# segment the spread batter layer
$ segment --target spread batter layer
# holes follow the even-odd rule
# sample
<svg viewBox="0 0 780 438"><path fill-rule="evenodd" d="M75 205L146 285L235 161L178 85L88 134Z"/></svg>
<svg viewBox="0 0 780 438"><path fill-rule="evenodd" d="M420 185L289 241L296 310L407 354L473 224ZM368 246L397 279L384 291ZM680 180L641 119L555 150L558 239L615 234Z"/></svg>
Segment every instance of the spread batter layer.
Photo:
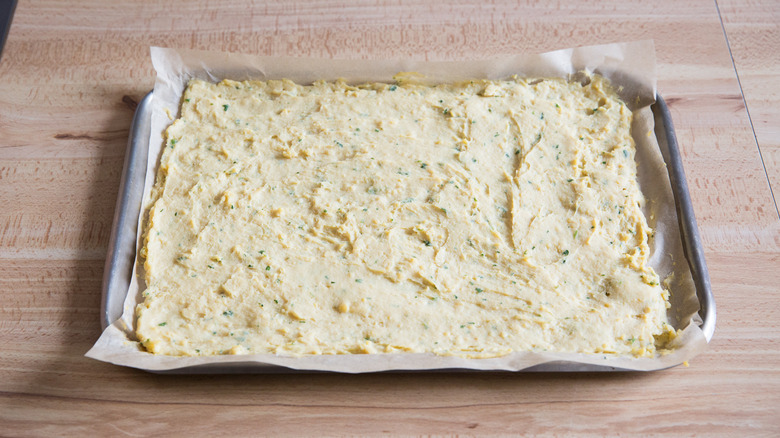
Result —
<svg viewBox="0 0 780 438"><path fill-rule="evenodd" d="M600 76L593 76L586 85L561 79L478 80L430 87L399 79L398 83L353 86L336 81L303 86L285 80L209 83L193 79L184 94L180 118L169 126L145 225L144 264L147 286L137 310L137 338L148 352L170 355L198 355L275 353L288 355L415 352L490 358L516 351L546 351L653 356L675 332L667 322L668 293L647 263L651 231L641 209L644 200L637 183L630 111Z"/></svg>

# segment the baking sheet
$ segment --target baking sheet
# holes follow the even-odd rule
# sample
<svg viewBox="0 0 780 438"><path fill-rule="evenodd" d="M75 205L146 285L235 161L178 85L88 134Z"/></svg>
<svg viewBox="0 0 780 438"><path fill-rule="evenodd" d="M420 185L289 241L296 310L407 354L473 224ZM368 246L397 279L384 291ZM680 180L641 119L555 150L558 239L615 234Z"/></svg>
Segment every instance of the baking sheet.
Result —
<svg viewBox="0 0 780 438"><path fill-rule="evenodd" d="M303 84L316 80L344 78L350 82L392 81L392 76L403 71L415 71L436 82L453 81L475 78L503 79L515 74L530 77L568 77L584 70L599 73L612 81L635 114L632 130L636 142L640 186L647 199L646 214L656 232L651 263L671 291L670 323L684 332L676 339L672 353L654 358L635 358L573 353L517 352L500 358L475 359L419 353L287 357L268 354L260 355L191 357L154 356L142 350L134 338L134 312L144 286L140 263L136 263L125 299L123 316L110 324L86 356L112 363L154 371L161 371L203 366L215 371L223 371L237 367L261 370L273 365L302 370L359 372L464 368L483 370L523 370L543 364L570 364L572 368L593 366L608 369L653 370L678 365L705 349L707 338L699 327L699 299L683 249L674 198L667 171L654 132L654 120L650 107L656 96L654 49L651 40L562 50L539 55L520 55L488 60L460 62L421 62L406 60L388 60L372 61L261 57L228 53L152 48L152 60L158 75L154 91L148 156L143 194L144 201L153 183L163 141L163 132L177 116L181 96L189 79L198 78L215 82L225 78L237 80L287 78ZM140 230L137 231L136 248L140 247Z"/></svg>

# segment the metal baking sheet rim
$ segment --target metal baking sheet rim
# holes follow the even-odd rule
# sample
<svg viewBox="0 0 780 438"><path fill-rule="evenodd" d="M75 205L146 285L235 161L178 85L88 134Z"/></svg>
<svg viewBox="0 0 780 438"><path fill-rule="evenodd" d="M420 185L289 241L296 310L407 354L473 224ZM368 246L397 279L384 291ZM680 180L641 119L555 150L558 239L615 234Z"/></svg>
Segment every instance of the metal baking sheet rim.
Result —
<svg viewBox="0 0 780 438"><path fill-rule="evenodd" d="M101 323L103 329L121 317L125 298L131 279L135 255L137 220L141 208L151 126L151 115L153 92L149 92L138 105L131 126L107 255L102 286ZM669 109L661 96L656 94L656 101L652 106L655 123L655 132L668 172L674 196L685 254L690 268L700 306L698 313L702 321L700 327L707 341L711 340L715 330L716 312L707 266L683 168L682 161ZM220 363L178 368L161 372L174 374L276 372L314 372L309 370L299 371L280 366L237 361L233 363ZM619 368L562 361L545 363L521 370L528 372L623 371ZM421 371L479 371L458 369L433 369Z"/></svg>

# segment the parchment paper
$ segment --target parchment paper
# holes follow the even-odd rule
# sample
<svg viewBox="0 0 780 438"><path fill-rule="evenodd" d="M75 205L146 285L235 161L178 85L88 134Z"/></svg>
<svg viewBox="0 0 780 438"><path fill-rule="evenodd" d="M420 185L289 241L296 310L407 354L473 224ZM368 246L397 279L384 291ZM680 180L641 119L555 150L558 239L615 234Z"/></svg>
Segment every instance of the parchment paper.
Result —
<svg viewBox="0 0 780 438"><path fill-rule="evenodd" d="M657 370L677 365L693 357L706 347L707 341L699 327L699 303L688 264L684 256L673 196L667 172L653 131L654 121L650 106L655 100L656 88L655 55L652 40L567 49L536 55L515 55L486 60L450 62L426 62L407 60L348 60L265 57L227 53L159 48L151 47L152 62L157 72L149 153L143 199L147 202L149 191L153 184L163 144L163 132L177 117L182 94L189 79L196 78L217 82L226 78L237 80L261 80L285 78L304 84L320 79L332 80L342 78L350 82L393 82L392 77L399 72L417 72L433 83L479 78L505 79L513 75L532 77L575 77L582 71L595 72L610 79L634 113L632 133L636 142L639 183L648 201L644 211L655 231L650 262L671 293L670 324L683 331L673 344L672 352L652 358L638 358L588 354L537 352L516 352L500 358L476 359L420 353L404 353L357 355L325 355L294 357L269 354L196 357L155 356L142 350L135 338L133 327L136 304L142 301L141 293L144 288L142 265L137 259L133 279L127 294L122 317L108 326L87 356L99 360L152 371L162 371L201 365L213 366L215 371L261 369L263 365L275 365L301 370L317 370L355 373L391 370L417 370L451 368L490 370L520 370L541 364L549 364L551 369L562 362L637 370ZM138 226L137 248L141 247L142 227ZM148 209L144 204L138 225Z"/></svg>

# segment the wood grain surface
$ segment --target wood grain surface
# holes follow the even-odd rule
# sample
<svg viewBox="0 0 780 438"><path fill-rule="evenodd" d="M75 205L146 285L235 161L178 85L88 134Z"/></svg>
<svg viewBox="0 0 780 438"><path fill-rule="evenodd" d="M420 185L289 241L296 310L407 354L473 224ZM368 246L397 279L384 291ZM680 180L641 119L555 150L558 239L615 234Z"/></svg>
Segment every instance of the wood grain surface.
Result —
<svg viewBox="0 0 780 438"><path fill-rule="evenodd" d="M0 63L0 430L2 436L242 435L289 436L389 435L559 435L779 436L780 430L780 217L774 196L780 191L780 31L780 6L773 0L613 1L370 1L355 3L342 0L270 2L210 1L125 2L96 0L46 1L21 0ZM83 356L100 334L101 278L131 118L136 104L155 84L148 48L153 45L277 55L353 58L469 59L647 38L656 40L660 92L671 106L718 308L717 330L708 350L685 366L654 373L580 374L463 373L172 376L156 375L90 360Z"/></svg>

